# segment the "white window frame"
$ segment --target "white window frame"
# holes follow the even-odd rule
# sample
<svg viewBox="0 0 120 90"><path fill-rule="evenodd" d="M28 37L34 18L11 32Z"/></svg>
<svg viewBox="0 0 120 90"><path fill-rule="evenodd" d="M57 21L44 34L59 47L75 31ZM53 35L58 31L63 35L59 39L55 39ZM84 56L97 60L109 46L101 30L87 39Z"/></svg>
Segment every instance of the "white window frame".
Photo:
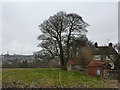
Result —
<svg viewBox="0 0 120 90"><path fill-rule="evenodd" d="M97 68L96 71L96 75L100 76L101 74L101 72L99 68Z"/></svg>
<svg viewBox="0 0 120 90"><path fill-rule="evenodd" d="M109 55L109 57L108 57L108 55L106 56L106 60L110 60L113 59L113 55ZM110 58L109 57L110 57Z"/></svg>
<svg viewBox="0 0 120 90"><path fill-rule="evenodd" d="M101 60L101 55L94 55L94 60Z"/></svg>

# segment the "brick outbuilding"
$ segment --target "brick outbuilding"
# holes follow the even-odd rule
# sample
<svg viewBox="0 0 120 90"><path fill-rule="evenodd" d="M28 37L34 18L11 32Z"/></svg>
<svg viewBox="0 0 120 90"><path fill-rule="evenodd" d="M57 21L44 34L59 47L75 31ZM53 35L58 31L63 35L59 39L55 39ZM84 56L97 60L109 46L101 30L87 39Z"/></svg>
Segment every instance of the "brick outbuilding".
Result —
<svg viewBox="0 0 120 90"><path fill-rule="evenodd" d="M105 62L97 62L93 61L89 63L88 67L89 75L96 76L105 77L106 75L106 71L110 69L110 67L109 63Z"/></svg>

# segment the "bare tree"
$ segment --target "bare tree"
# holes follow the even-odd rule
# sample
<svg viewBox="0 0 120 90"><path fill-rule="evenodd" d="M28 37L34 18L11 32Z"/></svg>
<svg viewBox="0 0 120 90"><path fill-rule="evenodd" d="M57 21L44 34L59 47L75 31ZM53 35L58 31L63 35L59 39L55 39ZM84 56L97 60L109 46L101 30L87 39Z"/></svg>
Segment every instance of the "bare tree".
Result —
<svg viewBox="0 0 120 90"><path fill-rule="evenodd" d="M53 16L50 16L48 20L46 20L41 24L39 26L42 33L38 38L38 40L41 40L46 43L49 42L45 47L42 42L42 47L40 42L39 46L43 48L45 49L43 50L46 50L54 56L54 55L58 55L60 59L61 68L65 70L66 68L66 64L68 59L69 60L70 45L70 41L72 38L73 37L80 37L81 35L85 35L87 31L86 28L89 25L83 21L82 17L74 13L67 14L67 13L62 11L60 12L59 12ZM48 45L50 46L47 46Z"/></svg>
<svg viewBox="0 0 120 90"><path fill-rule="evenodd" d="M73 59L81 59L79 58L83 56L81 56L82 52L80 55L80 53L83 48L83 47L87 47L90 48L94 47L92 42L88 40L86 36L82 35L80 36L82 37L79 37L75 38L73 36L70 42L70 47L69 52L70 56L69 54L70 57L68 58ZM85 55L84 54L84 56L85 56Z"/></svg>

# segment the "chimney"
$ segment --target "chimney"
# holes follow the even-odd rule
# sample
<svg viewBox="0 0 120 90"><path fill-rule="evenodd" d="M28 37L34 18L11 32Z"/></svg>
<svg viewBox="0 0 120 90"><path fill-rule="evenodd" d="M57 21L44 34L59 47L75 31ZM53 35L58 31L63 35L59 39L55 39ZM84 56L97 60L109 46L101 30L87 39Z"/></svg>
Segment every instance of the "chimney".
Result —
<svg viewBox="0 0 120 90"><path fill-rule="evenodd" d="M97 49L98 46L98 43L96 41L94 45Z"/></svg>
<svg viewBox="0 0 120 90"><path fill-rule="evenodd" d="M110 46L112 47L113 44L110 42L109 45Z"/></svg>

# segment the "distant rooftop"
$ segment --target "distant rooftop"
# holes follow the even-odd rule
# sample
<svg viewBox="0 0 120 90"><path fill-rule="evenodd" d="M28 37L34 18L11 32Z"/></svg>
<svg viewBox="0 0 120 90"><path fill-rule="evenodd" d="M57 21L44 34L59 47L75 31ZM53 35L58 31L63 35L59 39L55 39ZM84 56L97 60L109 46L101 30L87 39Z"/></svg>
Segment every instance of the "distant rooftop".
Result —
<svg viewBox="0 0 120 90"><path fill-rule="evenodd" d="M113 48L112 43L109 43L109 46L98 46L97 42L96 44L95 42L95 47L97 47L93 50L93 54L96 55L109 55L118 54L116 50Z"/></svg>
<svg viewBox="0 0 120 90"><path fill-rule="evenodd" d="M69 63L73 65L77 65L80 64L80 60L69 60Z"/></svg>

